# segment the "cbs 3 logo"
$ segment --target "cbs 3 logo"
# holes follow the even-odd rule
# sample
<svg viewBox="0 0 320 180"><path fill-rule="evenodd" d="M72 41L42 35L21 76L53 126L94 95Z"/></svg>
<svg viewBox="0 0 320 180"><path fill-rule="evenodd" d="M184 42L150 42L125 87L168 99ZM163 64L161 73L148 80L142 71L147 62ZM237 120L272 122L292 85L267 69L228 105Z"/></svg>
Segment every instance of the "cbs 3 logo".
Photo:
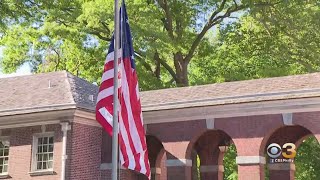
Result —
<svg viewBox="0 0 320 180"><path fill-rule="evenodd" d="M276 158L280 156L282 154L283 157L289 159L291 159L295 157L297 152L296 153L296 148L295 144L291 143L286 143L281 147L279 144L275 143L271 143L267 148L267 153L270 158Z"/></svg>

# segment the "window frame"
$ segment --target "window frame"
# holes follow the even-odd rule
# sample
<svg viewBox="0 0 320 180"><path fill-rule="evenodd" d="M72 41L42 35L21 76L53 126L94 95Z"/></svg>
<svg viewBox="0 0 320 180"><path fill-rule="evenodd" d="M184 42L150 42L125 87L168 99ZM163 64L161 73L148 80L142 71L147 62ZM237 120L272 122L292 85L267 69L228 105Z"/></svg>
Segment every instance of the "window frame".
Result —
<svg viewBox="0 0 320 180"><path fill-rule="evenodd" d="M31 173L32 172L52 172L54 167L54 163L52 163L52 168L39 170L37 168L37 154L39 142L38 144L38 138L49 137L53 137L53 149L52 153L54 158L55 139L54 132L46 132L44 133L39 133L33 134L32 152ZM53 160L52 160L53 162L55 161Z"/></svg>
<svg viewBox="0 0 320 180"><path fill-rule="evenodd" d="M1 178L3 175L4 177L8 176L9 171L8 170L9 166L9 162L10 156L9 157L10 153L10 137L8 136L1 136L0 139L0 141L7 141L9 143L8 148L9 146L8 157L7 172L1 173L0 174Z"/></svg>

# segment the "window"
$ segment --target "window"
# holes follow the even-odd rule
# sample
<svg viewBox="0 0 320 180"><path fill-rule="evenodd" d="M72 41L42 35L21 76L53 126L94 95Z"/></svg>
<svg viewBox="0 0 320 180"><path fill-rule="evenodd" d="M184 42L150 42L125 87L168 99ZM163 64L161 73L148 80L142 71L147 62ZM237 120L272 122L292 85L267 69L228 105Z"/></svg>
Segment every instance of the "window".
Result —
<svg viewBox="0 0 320 180"><path fill-rule="evenodd" d="M48 133L44 134L34 135L33 152L33 171L41 171L52 170L53 168L53 156L54 142L54 138L53 133Z"/></svg>
<svg viewBox="0 0 320 180"><path fill-rule="evenodd" d="M8 172L8 168L9 152L9 141L7 140L1 139L0 142L0 175L3 174L7 174Z"/></svg>

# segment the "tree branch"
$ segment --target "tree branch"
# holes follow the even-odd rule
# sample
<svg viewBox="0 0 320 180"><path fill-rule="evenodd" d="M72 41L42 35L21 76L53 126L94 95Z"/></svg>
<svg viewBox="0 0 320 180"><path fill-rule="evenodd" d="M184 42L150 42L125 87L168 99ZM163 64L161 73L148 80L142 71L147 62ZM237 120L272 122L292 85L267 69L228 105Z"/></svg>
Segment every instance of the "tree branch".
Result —
<svg viewBox="0 0 320 180"><path fill-rule="evenodd" d="M216 25L222 22L225 18L230 17L231 14L238 11L245 9L249 7L249 5L239 5L235 3L235 5L228 8L224 14L219 16L217 16L223 9L225 5L226 1L227 0L223 0L220 6L211 16L206 24L193 42L191 47L189 51L184 60L188 63L189 63L194 54L196 49L199 45L202 39L205 35L207 31L215 25ZM265 3L258 3L253 5L254 6L268 6L273 5L275 4Z"/></svg>
<svg viewBox="0 0 320 180"><path fill-rule="evenodd" d="M234 12L247 8L249 6L240 5L239 7L238 5L233 8L231 7L222 15L216 17L212 19L211 18L215 16L211 16L209 22L204 26L202 30L198 35L194 41L185 59L186 62L189 63L194 54L194 53L196 49L200 43L202 39L210 28L214 27L213 26L218 24L222 22L224 18L228 17ZM220 12L217 11L213 13L213 15ZM223 3L220 7L224 7Z"/></svg>
<svg viewBox="0 0 320 180"><path fill-rule="evenodd" d="M168 0L158 0L158 2L161 8L164 10L165 14L165 18L162 20L164 24L165 28L168 32L169 36L173 39L174 39L173 30L173 21L169 8L167 1Z"/></svg>
<svg viewBox="0 0 320 180"><path fill-rule="evenodd" d="M136 56L140 61L147 71L151 72L153 75L153 71L151 66L144 60L144 55L143 57L142 52L135 51Z"/></svg>
<svg viewBox="0 0 320 180"><path fill-rule="evenodd" d="M160 69L160 64L161 66L160 62L159 58L160 60L159 53L156 51L154 55L154 59L156 64L156 68L154 72L155 76L159 79L160 79L160 72L161 74Z"/></svg>
<svg viewBox="0 0 320 180"><path fill-rule="evenodd" d="M111 41L111 38L106 37L101 35L100 32L94 31L88 31L89 34L91 34L95 35L101 39L102 40L107 41Z"/></svg>
<svg viewBox="0 0 320 180"><path fill-rule="evenodd" d="M101 21L102 26L109 32L107 33L110 33L110 29L109 28L105 22Z"/></svg>
<svg viewBox="0 0 320 180"><path fill-rule="evenodd" d="M221 4L218 9L214 12L212 14L209 19L209 22L212 21L212 20L216 15L222 11L225 5L227 0L223 0Z"/></svg>
<svg viewBox="0 0 320 180"><path fill-rule="evenodd" d="M176 74L172 68L163 60L159 57L158 56L157 60L170 74L175 81L177 82L177 78ZM147 70L151 72L155 75L156 75L149 64L146 63L143 59L143 57L145 57L143 52L136 51L134 52L138 55L136 56L142 60L143 61L141 61L143 65Z"/></svg>
<svg viewBox="0 0 320 180"><path fill-rule="evenodd" d="M238 6L237 2L235 1L237 0L233 0L234 3L236 7Z"/></svg>
<svg viewBox="0 0 320 180"><path fill-rule="evenodd" d="M159 57L158 61L159 61L162 66L169 72L173 79L177 82L178 78L177 80L177 76L175 72L171 67L172 66L170 66L163 60Z"/></svg>
<svg viewBox="0 0 320 180"><path fill-rule="evenodd" d="M52 50L57 54L58 58L57 57L57 62L55 66L55 71L57 71L60 63L60 56L59 52L55 49L53 48Z"/></svg>

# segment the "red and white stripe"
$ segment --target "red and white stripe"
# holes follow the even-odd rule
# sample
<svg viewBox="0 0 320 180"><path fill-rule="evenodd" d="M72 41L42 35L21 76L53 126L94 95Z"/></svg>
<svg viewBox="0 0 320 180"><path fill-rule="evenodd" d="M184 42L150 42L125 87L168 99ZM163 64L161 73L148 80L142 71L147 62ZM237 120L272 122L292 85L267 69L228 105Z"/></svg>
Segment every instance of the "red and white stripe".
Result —
<svg viewBox="0 0 320 180"><path fill-rule="evenodd" d="M137 76L135 69L131 67L130 57L120 57L123 53L119 50L119 71L118 75L119 85L118 93L119 101L119 142L120 150L119 157L122 166L139 172L146 175L150 180L150 167L148 157L147 147L143 123L142 115ZM114 53L112 52L107 55L104 67L104 72L102 77L102 81L97 99L96 112L96 119L110 135L112 135L113 113L113 96L114 90L113 84L114 74L113 63Z"/></svg>

